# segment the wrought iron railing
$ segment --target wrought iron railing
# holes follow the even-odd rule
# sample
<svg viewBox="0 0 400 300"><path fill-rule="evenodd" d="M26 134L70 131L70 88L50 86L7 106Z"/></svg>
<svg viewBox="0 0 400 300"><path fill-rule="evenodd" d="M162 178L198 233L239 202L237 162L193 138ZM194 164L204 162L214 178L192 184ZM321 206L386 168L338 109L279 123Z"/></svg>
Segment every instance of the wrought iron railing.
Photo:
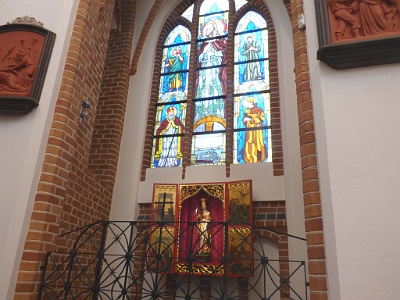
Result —
<svg viewBox="0 0 400 300"><path fill-rule="evenodd" d="M180 224L165 222L122 222L101 221L64 235L62 239L67 240L75 234L75 241L70 252L49 252L44 263L39 296L39 300L72 299L119 299L123 300L150 299L177 299L192 300L199 299L240 300L308 299L308 287L305 261L271 259L269 249L256 233L266 229L228 222L210 222L209 227L216 240L209 242L211 254L198 253L199 236L194 234L197 228L195 223ZM216 242L223 243L223 248L215 246ZM219 233L220 241L216 241Z"/></svg>

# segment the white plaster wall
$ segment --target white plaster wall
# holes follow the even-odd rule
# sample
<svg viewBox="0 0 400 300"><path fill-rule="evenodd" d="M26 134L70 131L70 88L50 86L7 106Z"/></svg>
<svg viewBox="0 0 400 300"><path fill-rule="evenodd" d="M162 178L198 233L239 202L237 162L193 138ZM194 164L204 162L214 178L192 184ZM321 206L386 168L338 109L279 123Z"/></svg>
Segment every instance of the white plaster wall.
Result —
<svg viewBox="0 0 400 300"><path fill-rule="evenodd" d="M69 1L39 0L35 1L23 0L2 0L0 14L0 24L3 25L19 17L27 15L43 23L45 28L53 32L57 35L39 106L27 115L0 115L0 170L0 268L2 272L0 283L0 299L11 299L14 292L17 273L24 244L43 160L45 146L47 142L50 123L60 83L60 78L65 58L66 44L70 35L71 23L71 13L74 17L78 0Z"/></svg>
<svg viewBox="0 0 400 300"><path fill-rule="evenodd" d="M318 48L315 15L312 1L305 1L305 10L310 62L317 137L325 234L330 299L399 299L400 287L397 283L398 273L400 269L400 237L399 233L400 223L399 213L400 209L400 160L399 156L400 142L400 127L398 127L400 106L399 96L400 64L394 64L337 71L316 60L316 52Z"/></svg>

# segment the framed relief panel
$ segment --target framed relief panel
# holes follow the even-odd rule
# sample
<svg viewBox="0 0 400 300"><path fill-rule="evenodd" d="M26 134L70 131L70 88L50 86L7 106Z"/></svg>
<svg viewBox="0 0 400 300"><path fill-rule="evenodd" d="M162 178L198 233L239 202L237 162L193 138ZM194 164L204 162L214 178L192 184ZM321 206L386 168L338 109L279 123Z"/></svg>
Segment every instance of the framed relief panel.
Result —
<svg viewBox="0 0 400 300"><path fill-rule="evenodd" d="M345 1L337 0L314 0L316 9L317 24L319 43L319 49L317 53L317 58L335 69L343 69L374 65L393 63L400 62L400 25L400 2L392 0L385 1L365 0L349 0Z"/></svg>
<svg viewBox="0 0 400 300"><path fill-rule="evenodd" d="M0 27L0 112L5 113L29 113L34 107L38 106L55 38L55 34L41 27L35 25L21 24L7 24Z"/></svg>

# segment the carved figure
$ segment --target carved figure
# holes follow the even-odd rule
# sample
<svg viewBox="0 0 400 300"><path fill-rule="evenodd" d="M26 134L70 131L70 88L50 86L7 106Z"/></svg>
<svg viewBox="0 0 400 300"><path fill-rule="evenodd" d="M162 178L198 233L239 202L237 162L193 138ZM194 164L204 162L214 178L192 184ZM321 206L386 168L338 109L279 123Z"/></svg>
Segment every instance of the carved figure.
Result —
<svg viewBox="0 0 400 300"><path fill-rule="evenodd" d="M386 0L383 4L383 9L388 25L390 31L397 31L399 30L398 26L398 22L400 7L400 0Z"/></svg>
<svg viewBox="0 0 400 300"><path fill-rule="evenodd" d="M363 31L366 36L380 34L390 32L391 30L386 17L385 13L383 9L383 5L384 1L382 0L360 0L360 18Z"/></svg>
<svg viewBox="0 0 400 300"><path fill-rule="evenodd" d="M209 231L208 225L211 220L211 214L209 210L207 208L206 199L202 198L204 199L201 199L201 209L196 208L196 212L195 213L197 216L198 223L197 224L197 229L199 236L200 243L198 252L199 254L204 253L210 253L210 247L209 245L211 241L211 235Z"/></svg>
<svg viewBox="0 0 400 300"><path fill-rule="evenodd" d="M0 62L0 91L23 93L28 92L33 82L34 75L36 68L36 66L33 60L36 53L32 51L32 46L36 46L36 42L32 41L31 45L27 45L26 40L21 40L17 50L15 45L9 49L7 53Z"/></svg>
<svg viewBox="0 0 400 300"><path fill-rule="evenodd" d="M337 25L335 29L335 35L337 40L343 39L345 35L345 29L349 26L354 38L360 36L360 24L355 14L359 9L359 5L358 1L352 0L328 0L328 5L335 17L337 21Z"/></svg>

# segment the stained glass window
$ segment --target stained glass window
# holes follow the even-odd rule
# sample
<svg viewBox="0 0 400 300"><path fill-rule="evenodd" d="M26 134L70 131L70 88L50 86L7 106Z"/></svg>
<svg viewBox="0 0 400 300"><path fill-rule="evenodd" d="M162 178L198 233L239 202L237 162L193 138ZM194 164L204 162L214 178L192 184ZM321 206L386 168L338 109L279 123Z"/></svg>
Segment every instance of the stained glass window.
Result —
<svg viewBox="0 0 400 300"><path fill-rule="evenodd" d="M227 59L228 11L229 5L228 1L211 1L205 0L200 9L198 33L196 79L196 91L194 103L195 110L194 127L193 125L192 157L191 162L194 165L211 164L220 164L225 162L226 107L225 107L227 84L227 68L226 70Z"/></svg>
<svg viewBox="0 0 400 300"><path fill-rule="evenodd" d="M152 156L152 167L164 167L181 166L183 156L190 158L191 165L208 165L225 164L228 152L235 163L271 162L271 127L268 33L267 22L261 15L253 11L248 11L239 21L234 32L228 32L228 21L230 17L229 0L196 0L201 4L199 14L195 16L198 21L196 36L191 36L189 29L181 25L176 26L168 35L165 41L162 54ZM184 153L183 141L184 133L189 130L192 134L191 153ZM193 4L181 16L194 23ZM189 66L192 39L197 48L192 50L192 54L196 55L195 64ZM226 149L227 128L233 143L233 149ZM236 11L249 2L245 0L235 0ZM194 113L187 125L186 110L189 105ZM234 65L228 66L228 53L233 53ZM189 88L189 73L193 78L193 87ZM233 93L228 94L228 86L233 87ZM228 43L228 39L233 39L233 43ZM229 66L232 73L228 77ZM187 95L190 91L193 99ZM228 50L228 45L234 46ZM227 115L232 116L227 121Z"/></svg>
<svg viewBox="0 0 400 300"><path fill-rule="evenodd" d="M164 44L162 60L159 93L156 115L156 121L154 134L152 167L165 167L180 166L183 155L183 136L185 127L187 100L187 92L188 88L187 84L189 67L190 47L191 36L189 31L186 27L179 25L173 29L168 36Z"/></svg>
<svg viewBox="0 0 400 300"><path fill-rule="evenodd" d="M235 65L234 86L235 90L234 99L234 163L244 163L265 162L272 157L269 154L271 145L270 120L269 68L268 57L268 31L266 22L262 16L257 13L250 11L242 17L237 26L235 34Z"/></svg>

